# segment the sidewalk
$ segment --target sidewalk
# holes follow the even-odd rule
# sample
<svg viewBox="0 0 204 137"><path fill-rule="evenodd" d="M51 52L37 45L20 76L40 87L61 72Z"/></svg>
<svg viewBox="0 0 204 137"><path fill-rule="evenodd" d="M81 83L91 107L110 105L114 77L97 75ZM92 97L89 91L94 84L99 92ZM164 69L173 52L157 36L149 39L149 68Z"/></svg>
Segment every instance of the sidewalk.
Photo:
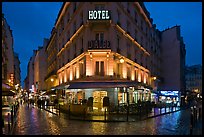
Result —
<svg viewBox="0 0 204 137"><path fill-rule="evenodd" d="M200 121L199 119L193 128L193 134L191 135L202 135L202 119L200 119Z"/></svg>
<svg viewBox="0 0 204 137"><path fill-rule="evenodd" d="M14 126L15 126L16 118L16 117L18 114L18 107L16 111L17 112L13 112L13 118L11 112L12 109L8 106L9 107L2 107L2 116L3 120L2 118L3 121L2 126L3 124L2 129L2 134L4 135L8 135L12 134Z"/></svg>

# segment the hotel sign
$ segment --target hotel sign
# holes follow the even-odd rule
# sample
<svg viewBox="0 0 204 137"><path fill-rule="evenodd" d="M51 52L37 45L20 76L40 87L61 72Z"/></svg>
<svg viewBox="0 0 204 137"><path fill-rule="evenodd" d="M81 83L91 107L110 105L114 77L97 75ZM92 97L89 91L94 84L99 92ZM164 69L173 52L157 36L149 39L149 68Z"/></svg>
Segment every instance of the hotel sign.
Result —
<svg viewBox="0 0 204 137"><path fill-rule="evenodd" d="M91 11L88 11L88 20L110 20L110 11L106 10L95 10Z"/></svg>
<svg viewBox="0 0 204 137"><path fill-rule="evenodd" d="M110 41L106 40L104 41L94 40L90 40L92 41L88 41L88 49L110 49L111 48L110 45Z"/></svg>

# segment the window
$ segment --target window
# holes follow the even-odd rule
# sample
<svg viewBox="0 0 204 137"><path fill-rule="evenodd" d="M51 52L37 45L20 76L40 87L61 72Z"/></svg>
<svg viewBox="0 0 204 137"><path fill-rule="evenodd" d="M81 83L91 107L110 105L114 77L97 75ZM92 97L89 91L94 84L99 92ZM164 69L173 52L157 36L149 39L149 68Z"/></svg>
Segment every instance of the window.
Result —
<svg viewBox="0 0 204 137"><path fill-rule="evenodd" d="M130 48L130 44L127 43L127 56L130 60L131 59Z"/></svg>
<svg viewBox="0 0 204 137"><path fill-rule="evenodd" d="M141 42L140 44L143 48L143 37L141 35Z"/></svg>
<svg viewBox="0 0 204 137"><path fill-rule="evenodd" d="M130 80L131 76L131 72L130 74L131 70L129 65L127 68L127 79Z"/></svg>
<svg viewBox="0 0 204 137"><path fill-rule="evenodd" d="M74 2L73 5L74 3L73 8L73 14L76 10L77 6L76 4L78 3Z"/></svg>
<svg viewBox="0 0 204 137"><path fill-rule="evenodd" d="M67 9L68 14L67 12L67 24L69 22L70 18L70 14Z"/></svg>
<svg viewBox="0 0 204 137"><path fill-rule="evenodd" d="M118 34L117 37L117 52L120 53L120 38Z"/></svg>
<svg viewBox="0 0 204 137"><path fill-rule="evenodd" d="M103 44L104 38L104 33L102 32L98 32L100 33L96 33L95 37L95 41L96 40L101 44Z"/></svg>
<svg viewBox="0 0 204 137"><path fill-rule="evenodd" d="M143 32L143 21L141 19L141 29Z"/></svg>
<svg viewBox="0 0 204 137"><path fill-rule="evenodd" d="M135 41L137 41L137 30L135 30Z"/></svg>
<svg viewBox="0 0 204 137"><path fill-rule="evenodd" d="M70 53L68 48L67 50L67 62L71 61L70 60Z"/></svg>
<svg viewBox="0 0 204 137"><path fill-rule="evenodd" d="M70 31L68 29L67 34L67 43L70 39Z"/></svg>
<svg viewBox="0 0 204 137"><path fill-rule="evenodd" d="M79 65L80 73L80 77L83 77L84 75L84 65L83 61L80 61Z"/></svg>
<svg viewBox="0 0 204 137"><path fill-rule="evenodd" d="M73 35L76 31L76 22L74 22L73 27Z"/></svg>
<svg viewBox="0 0 204 137"><path fill-rule="evenodd" d="M127 21L127 32L130 36L130 30L131 26L130 28L130 23L131 22Z"/></svg>
<svg viewBox="0 0 204 137"><path fill-rule="evenodd" d="M80 24L82 27L83 23L83 11L81 14L81 24Z"/></svg>
<svg viewBox="0 0 204 137"><path fill-rule="evenodd" d="M61 21L61 28L62 26L61 31L62 33L64 29L64 16L62 16Z"/></svg>
<svg viewBox="0 0 204 137"><path fill-rule="evenodd" d="M130 5L128 1L127 3L127 12L130 13L129 6Z"/></svg>
<svg viewBox="0 0 204 137"><path fill-rule="evenodd" d="M75 80L76 78L76 65L74 65L74 74L73 72L74 76L73 76Z"/></svg>
<svg viewBox="0 0 204 137"><path fill-rule="evenodd" d="M102 4L96 4L95 6L95 10L104 10L105 8L103 7L106 7Z"/></svg>
<svg viewBox="0 0 204 137"><path fill-rule="evenodd" d="M82 49L81 47L81 52L82 54L84 50L83 47L83 37L82 36L81 41Z"/></svg>
<svg viewBox="0 0 204 137"><path fill-rule="evenodd" d="M64 53L62 53L62 66L64 66L64 62L65 58Z"/></svg>
<svg viewBox="0 0 204 137"><path fill-rule="evenodd" d="M140 57L141 65L143 65L143 53L141 53L141 59Z"/></svg>
<svg viewBox="0 0 204 137"><path fill-rule="evenodd" d="M75 54L74 52L74 58L76 58L77 54L76 56L77 46L78 45L74 44L74 50Z"/></svg>
<svg viewBox="0 0 204 137"><path fill-rule="evenodd" d="M134 11L135 15L135 21L137 25L137 13L138 12Z"/></svg>
<svg viewBox="0 0 204 137"><path fill-rule="evenodd" d="M117 10L117 13L118 19L117 23L120 27L120 14L119 10Z"/></svg>
<svg viewBox="0 0 204 137"><path fill-rule="evenodd" d="M105 76L104 75L104 61L96 61L95 71L95 75Z"/></svg>
<svg viewBox="0 0 204 137"><path fill-rule="evenodd" d="M99 61L96 61L96 65L95 67L96 71L95 69L95 75L99 75Z"/></svg>

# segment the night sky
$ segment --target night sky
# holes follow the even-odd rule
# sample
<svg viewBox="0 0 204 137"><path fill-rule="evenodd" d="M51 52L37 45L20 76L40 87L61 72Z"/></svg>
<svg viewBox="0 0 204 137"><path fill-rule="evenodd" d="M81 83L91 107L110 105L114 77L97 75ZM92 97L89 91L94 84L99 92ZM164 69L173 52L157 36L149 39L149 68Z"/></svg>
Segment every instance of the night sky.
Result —
<svg viewBox="0 0 204 137"><path fill-rule="evenodd" d="M13 31L14 43L14 51L19 54L19 58L21 63L21 82L22 86L25 86L23 82L27 74L27 65L31 56L33 55L33 50L38 49L38 46L43 46L43 38L49 38L56 19L59 11L63 3L61 2L2 2L2 11L10 27ZM145 6L150 13L150 17L153 18L153 23L155 23L158 29L161 31L176 25L181 25L181 36L183 36L186 47L186 65L191 65L202 64L202 2L145 2Z"/></svg>

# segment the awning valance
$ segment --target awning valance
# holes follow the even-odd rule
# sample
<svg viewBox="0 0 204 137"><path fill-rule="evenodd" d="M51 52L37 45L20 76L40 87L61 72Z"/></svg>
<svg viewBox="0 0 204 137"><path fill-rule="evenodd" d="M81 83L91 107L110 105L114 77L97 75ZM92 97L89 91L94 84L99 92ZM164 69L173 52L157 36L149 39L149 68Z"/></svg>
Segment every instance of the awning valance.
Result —
<svg viewBox="0 0 204 137"><path fill-rule="evenodd" d="M14 96L15 94L16 93L11 90L2 90L2 96Z"/></svg>
<svg viewBox="0 0 204 137"><path fill-rule="evenodd" d="M140 83L133 81L123 81L125 82L120 81L118 82L71 82L68 87L67 89L82 89L97 88L116 88L116 87L118 88L127 87L125 88L129 87L133 87L140 86Z"/></svg>

